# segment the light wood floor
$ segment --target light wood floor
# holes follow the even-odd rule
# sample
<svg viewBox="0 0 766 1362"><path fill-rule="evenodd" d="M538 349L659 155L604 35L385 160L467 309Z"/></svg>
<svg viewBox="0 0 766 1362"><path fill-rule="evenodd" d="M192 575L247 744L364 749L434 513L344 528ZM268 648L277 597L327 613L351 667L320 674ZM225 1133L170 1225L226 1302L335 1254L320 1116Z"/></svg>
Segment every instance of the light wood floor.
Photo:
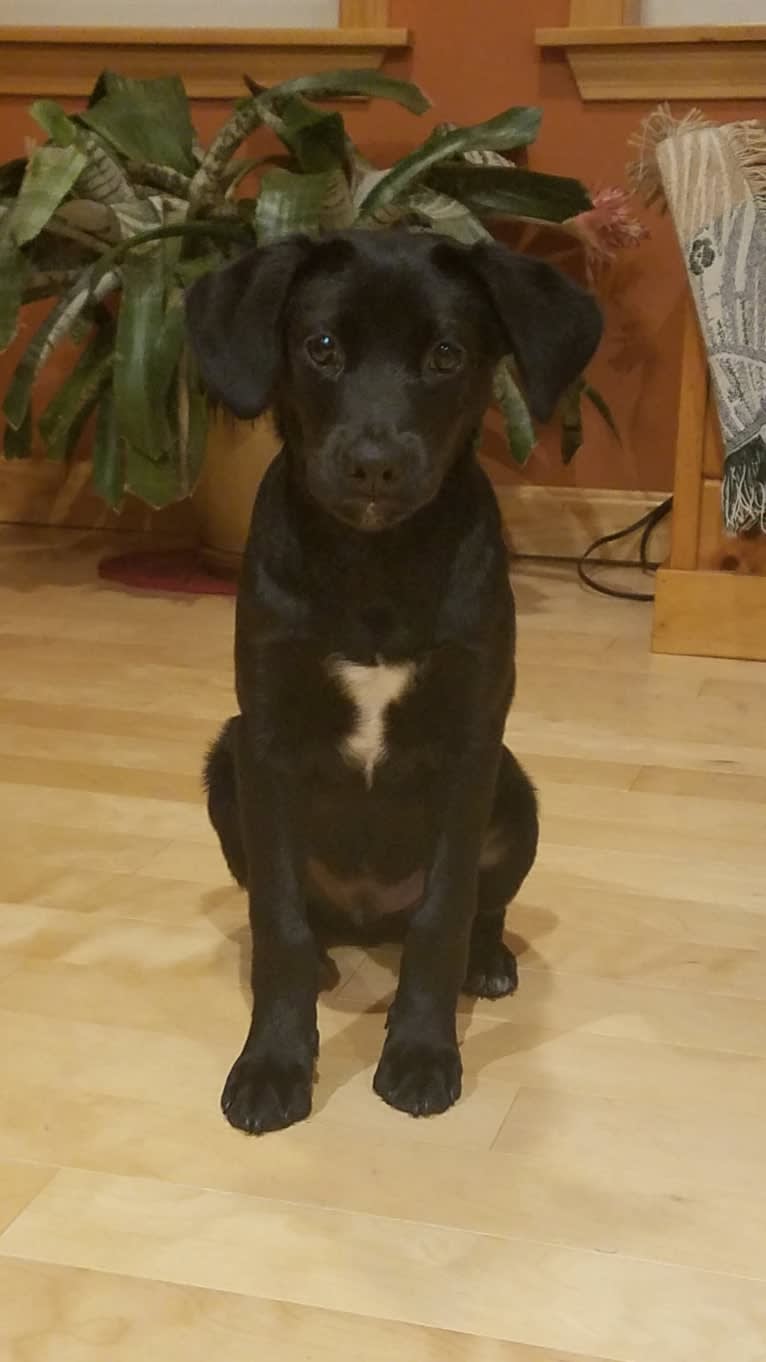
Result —
<svg viewBox="0 0 766 1362"><path fill-rule="evenodd" d="M201 752L231 705L231 600L134 596L97 583L94 540L57 532L4 531L0 544L0 820L5 845L0 872L0 1356L4 1362L392 1362L764 1362L766 1353L766 665L649 657L649 608L586 595L564 567L519 568L520 689L508 736L541 787L544 837L539 862L510 919L523 975L517 998L462 1008L466 1096L449 1115L420 1123L384 1107L369 1088L393 981L391 953L338 952L342 985L321 1004L322 1053L315 1115L309 1123L256 1142L230 1130L218 1112L219 1091L247 1024L245 901L230 885L205 818L197 780Z"/></svg>

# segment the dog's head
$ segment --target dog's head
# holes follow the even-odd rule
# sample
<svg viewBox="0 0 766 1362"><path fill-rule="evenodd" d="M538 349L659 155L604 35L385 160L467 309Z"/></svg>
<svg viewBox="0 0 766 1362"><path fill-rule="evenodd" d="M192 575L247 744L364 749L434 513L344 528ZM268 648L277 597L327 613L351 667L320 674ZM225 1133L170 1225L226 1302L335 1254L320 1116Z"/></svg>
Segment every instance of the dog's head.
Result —
<svg viewBox="0 0 766 1362"><path fill-rule="evenodd" d="M253 418L272 405L298 474L311 496L339 519L360 529L379 530L402 521L435 497L449 468L477 429L490 399L493 370L503 354L514 354L532 411L540 421L549 417L561 392L584 368L600 340L602 317L592 297L553 268L492 243L466 247L426 233L358 231L312 239L300 236L245 254L236 262L199 280L187 294L188 327L202 375L211 394L241 418Z"/></svg>

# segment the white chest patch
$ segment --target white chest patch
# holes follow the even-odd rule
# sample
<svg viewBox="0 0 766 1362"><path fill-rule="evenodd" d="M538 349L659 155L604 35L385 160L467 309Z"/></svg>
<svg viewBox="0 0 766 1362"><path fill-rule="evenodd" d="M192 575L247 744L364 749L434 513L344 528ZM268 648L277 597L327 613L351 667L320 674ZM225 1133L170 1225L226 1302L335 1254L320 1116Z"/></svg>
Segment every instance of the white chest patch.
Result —
<svg viewBox="0 0 766 1362"><path fill-rule="evenodd" d="M373 666L362 665L334 657L328 663L328 670L339 682L356 709L354 725L343 741L340 750L345 760L362 768L368 785L372 785L375 766L385 755L386 714L389 707L402 698L412 682L417 666L412 662L389 664L381 662Z"/></svg>

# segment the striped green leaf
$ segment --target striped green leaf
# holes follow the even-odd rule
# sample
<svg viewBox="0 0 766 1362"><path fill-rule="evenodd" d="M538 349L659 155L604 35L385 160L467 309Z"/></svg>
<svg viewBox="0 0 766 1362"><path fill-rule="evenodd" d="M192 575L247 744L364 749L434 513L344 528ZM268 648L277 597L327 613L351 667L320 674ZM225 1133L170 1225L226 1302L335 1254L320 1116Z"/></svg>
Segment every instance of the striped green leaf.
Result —
<svg viewBox="0 0 766 1362"><path fill-rule="evenodd" d="M113 389L109 384L101 394L92 452L92 479L95 490L112 509L118 507L123 497L124 479L121 447L117 427Z"/></svg>
<svg viewBox="0 0 766 1362"><path fill-rule="evenodd" d="M66 459L73 442L73 434L77 429L82 416L92 408L103 385L108 381L114 358L112 329L97 331L82 352L71 374L64 380L40 417L39 428L48 457L58 460Z"/></svg>
<svg viewBox="0 0 766 1362"><path fill-rule="evenodd" d="M65 147L45 146L35 150L28 161L24 178L9 213L3 220L3 232L8 233L19 247L36 238L49 221L76 182L86 164L86 156L74 146Z"/></svg>
<svg viewBox="0 0 766 1362"><path fill-rule="evenodd" d="M177 459L171 453L164 454L159 458L152 458L125 441L123 445L125 477L125 489L142 499L149 506L158 509L175 501L186 494L180 475Z"/></svg>
<svg viewBox="0 0 766 1362"><path fill-rule="evenodd" d="M258 243L265 245L298 231L317 232L321 226L323 205L332 187L334 173L330 171L312 175L276 169L263 176L255 211L255 225Z"/></svg>
<svg viewBox="0 0 766 1362"><path fill-rule="evenodd" d="M167 427L163 406L157 402L154 367L154 348L163 327L165 312L165 280L162 244L159 240L127 254L122 267L122 288L116 338L114 390L117 419L121 435L134 448L150 458L161 460L167 440Z"/></svg>
<svg viewBox="0 0 766 1362"><path fill-rule="evenodd" d="M593 206L585 186L575 179L510 167L506 169L460 163L433 166L428 175L428 183L438 190L454 197L480 216L503 216L561 223Z"/></svg>
<svg viewBox="0 0 766 1362"><path fill-rule="evenodd" d="M110 147L129 160L152 163L188 176L194 173L195 165L192 149L194 135L186 92L182 80L177 76L141 80L108 73L105 78L106 93L80 115L81 121L101 136Z"/></svg>
<svg viewBox="0 0 766 1362"><path fill-rule="evenodd" d="M491 235L475 215L457 200L427 187L407 197L404 202L408 215L413 214L424 222L431 230L450 237L466 245L472 245L483 240L491 239Z"/></svg>
<svg viewBox="0 0 766 1362"><path fill-rule="evenodd" d="M28 276L28 263L23 253L10 236L0 228L0 350L4 349L14 340L17 330L19 313L22 303Z"/></svg>
<svg viewBox="0 0 766 1362"><path fill-rule="evenodd" d="M488 121L467 127L435 130L422 146L398 162L374 187L361 206L361 217L371 217L382 207L399 197L437 164L474 149L502 150L529 144L535 139L540 126L541 110L530 107L514 107Z"/></svg>
<svg viewBox="0 0 766 1362"><path fill-rule="evenodd" d="M34 101L30 113L57 146L62 147L74 146L86 156L86 164L77 182L78 193L80 197L93 199L100 203L126 203L137 198L135 191L116 157L112 154L98 135L68 116L55 101L48 99Z"/></svg>
<svg viewBox="0 0 766 1362"><path fill-rule="evenodd" d="M19 429L26 417L35 379L46 360L57 344L71 333L86 308L104 297L115 288L119 281L119 275L111 270L103 272L97 280L94 265L80 273L76 282L51 310L32 338L15 370L4 399L3 410L7 420L14 428Z"/></svg>
<svg viewBox="0 0 766 1362"><path fill-rule="evenodd" d="M585 380L581 395L587 398L599 413L606 424L619 443L622 444L621 436L612 412L602 394Z"/></svg>
<svg viewBox="0 0 766 1362"><path fill-rule="evenodd" d="M502 414L509 451L514 462L522 467L526 464L537 442L529 411L525 401L515 380L509 359L504 359L497 368L493 383L494 399Z"/></svg>
<svg viewBox="0 0 766 1362"><path fill-rule="evenodd" d="M346 137L343 119L339 113L317 110L298 95L286 97L259 99L264 123L272 129L292 154L299 168L306 173L316 173L343 165L346 157Z"/></svg>
<svg viewBox="0 0 766 1362"><path fill-rule="evenodd" d="M9 459L20 459L29 457L31 450L32 425L31 412L28 411L23 422L17 430L10 423L6 423L4 432L3 447L3 455Z"/></svg>

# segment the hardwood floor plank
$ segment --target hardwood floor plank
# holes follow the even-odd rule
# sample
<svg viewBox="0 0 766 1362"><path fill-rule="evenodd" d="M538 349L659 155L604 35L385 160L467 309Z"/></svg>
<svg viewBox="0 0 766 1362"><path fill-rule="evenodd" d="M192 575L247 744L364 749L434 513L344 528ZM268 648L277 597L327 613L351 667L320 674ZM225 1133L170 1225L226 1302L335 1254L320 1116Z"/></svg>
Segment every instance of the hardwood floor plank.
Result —
<svg viewBox="0 0 766 1362"><path fill-rule="evenodd" d="M9 1161L0 1158L0 1232L10 1226L15 1218L28 1206L50 1181L56 1171L55 1167L47 1167L23 1162Z"/></svg>
<svg viewBox="0 0 766 1362"><path fill-rule="evenodd" d="M0 1237L0 1253L21 1258L151 1278L246 1295L487 1337L595 1352L637 1362L655 1362L657 1332L663 1331L663 1356L672 1362L703 1354L708 1362L750 1362L766 1334L766 1279L742 1278L518 1239L410 1223L405 1237L398 1222L374 1216L301 1206L148 1180L62 1170ZM637 1296L643 1301L640 1315L633 1312Z"/></svg>
<svg viewBox="0 0 766 1362"><path fill-rule="evenodd" d="M10 1362L151 1362L208 1362L222 1355L229 1362L252 1362L260 1356L291 1362L337 1362L338 1357L387 1362L397 1356L409 1362L607 1362L611 1360L479 1338L376 1319L176 1285L42 1263L25 1262L0 1258L0 1309Z"/></svg>
<svg viewBox="0 0 766 1362"><path fill-rule="evenodd" d="M311 1121L258 1141L230 1129L219 1111L220 1088L243 1039L249 1010L247 899L231 882L205 815L198 771L205 748L232 707L232 599L130 594L97 579L96 560L114 545L102 535L14 530L0 541L0 809L5 843L0 865L0 1342L1 1362L238 1362L262 1355L292 1362L588 1362L764 1362L766 1330L766 1203L761 1192L766 1091L766 849L766 666L649 654L650 609L588 595L567 565L516 565L520 686L506 735L540 788L543 833L537 864L507 919L522 975L517 996L494 1003L461 999L458 1022L465 1071L463 1099L445 1116L418 1122L385 1106L371 1090L397 965L397 951L337 948L340 986L320 999L318 1079Z"/></svg>

